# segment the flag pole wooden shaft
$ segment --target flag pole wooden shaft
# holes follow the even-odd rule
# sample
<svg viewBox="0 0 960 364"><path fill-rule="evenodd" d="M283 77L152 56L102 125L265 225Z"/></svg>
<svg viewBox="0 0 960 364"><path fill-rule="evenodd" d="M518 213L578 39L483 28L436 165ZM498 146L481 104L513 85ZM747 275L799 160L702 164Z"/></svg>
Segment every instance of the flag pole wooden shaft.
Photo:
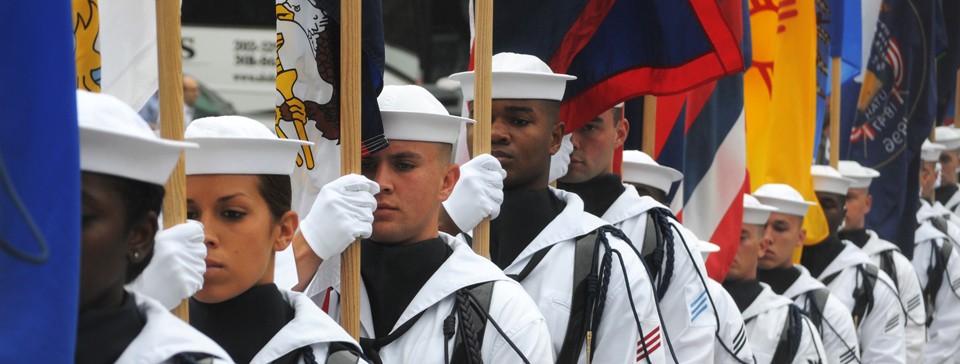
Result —
<svg viewBox="0 0 960 364"><path fill-rule="evenodd" d="M341 122L340 136L341 148L341 174L360 173L361 135L361 57L362 1L354 0L341 0L341 13L340 66L341 70L340 89L341 100L340 104ZM340 322L344 329L355 339L359 340L360 326L360 248L359 241L355 241L341 254L341 287Z"/></svg>
<svg viewBox="0 0 960 364"><path fill-rule="evenodd" d="M475 0L476 30L474 57L475 73L473 113L476 122L473 128L473 156L490 153L491 147L491 79L492 47L493 0ZM488 218L484 218L474 230L473 235L473 247L476 253L489 259L489 235L490 223Z"/></svg>
<svg viewBox="0 0 960 364"><path fill-rule="evenodd" d="M830 107L829 115L830 125L830 159L829 163L832 168L838 168L840 139L841 84L840 80L841 74L841 60L838 56L831 59L831 84Z"/></svg>
<svg viewBox="0 0 960 364"><path fill-rule="evenodd" d="M183 90L180 11L180 1L156 0L159 93L160 114L160 134L163 139L183 140L184 131ZM165 229L186 221L186 201L184 155L182 151L179 160L165 187L165 194L162 205L163 223ZM189 323L188 300L183 300L172 312L184 321Z"/></svg>
<svg viewBox="0 0 960 364"><path fill-rule="evenodd" d="M644 103L642 127L642 151L655 159L656 123L657 104L656 101L657 97L652 95L647 95L643 98Z"/></svg>
<svg viewBox="0 0 960 364"><path fill-rule="evenodd" d="M957 70L955 89L954 112L953 120L953 124L954 128L960 128L960 116L960 112L957 111L960 110L960 69ZM936 125L936 123L933 124Z"/></svg>

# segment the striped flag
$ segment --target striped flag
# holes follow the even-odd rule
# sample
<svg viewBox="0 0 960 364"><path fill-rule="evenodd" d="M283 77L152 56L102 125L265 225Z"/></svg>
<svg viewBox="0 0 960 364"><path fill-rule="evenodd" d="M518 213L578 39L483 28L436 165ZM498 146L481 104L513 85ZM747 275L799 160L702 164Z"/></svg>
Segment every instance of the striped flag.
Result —
<svg viewBox="0 0 960 364"><path fill-rule="evenodd" d="M706 264L709 275L717 281L722 281L738 248L743 211L742 194L748 190L748 181L746 173L745 128L743 101L743 74L727 77L700 87L683 95L664 98L683 98L682 107L675 118L668 116L672 108L661 110L660 106L677 101L673 100L658 100L658 134L662 128L669 132L656 157L659 163L681 170L684 174L684 180L675 189L672 206L682 206L677 214L682 224L702 239L708 240L721 247L719 252L711 254ZM672 149L680 149L680 152L667 152ZM672 128L660 127L673 124ZM658 141L663 137L658 135Z"/></svg>
<svg viewBox="0 0 960 364"><path fill-rule="evenodd" d="M76 112L76 86L71 25L72 12L69 2L38 2L17 3L16 10L0 14L0 30L4 44L12 52L0 62L0 78L6 87L0 88L0 106L6 111L0 136L0 292L0 363L73 363L77 327L80 237L80 172L78 127Z"/></svg>
<svg viewBox="0 0 960 364"><path fill-rule="evenodd" d="M685 179L674 186L668 197L671 201L671 209L675 211L683 224L701 238L721 246L721 250L711 255L706 264L709 275L717 281L722 281L738 248L742 215L742 193L747 190L743 85L743 74L740 73L700 86L689 92L657 98L657 126L654 158L660 163L682 171ZM744 22L745 2L726 1L722 8L726 22L739 31L733 34L742 44L746 59L750 59L750 38L743 35L750 33L748 22ZM637 102L628 102L627 107L628 119L641 120L642 108L635 106ZM631 138L626 147L639 149L638 138ZM631 129L637 134L641 127Z"/></svg>

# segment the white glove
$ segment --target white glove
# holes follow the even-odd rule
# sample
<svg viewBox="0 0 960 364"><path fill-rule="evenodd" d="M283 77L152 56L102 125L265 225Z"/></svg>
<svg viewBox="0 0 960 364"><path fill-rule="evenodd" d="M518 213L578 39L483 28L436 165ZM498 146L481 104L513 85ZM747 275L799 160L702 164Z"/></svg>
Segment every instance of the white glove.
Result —
<svg viewBox="0 0 960 364"><path fill-rule="evenodd" d="M206 270L205 259L207 255L207 249L204 243L204 231L202 223L192 220L188 221L158 232L155 237L154 252L151 261L139 277L126 287L130 290L157 300L165 307L170 310L176 307L182 300L191 296L203 287L203 276Z"/></svg>
<svg viewBox="0 0 960 364"><path fill-rule="evenodd" d="M379 184L355 173L341 177L328 183L321 189L308 214L300 223L300 232L311 248L321 259L326 260L341 253L357 238L369 238L372 232L373 214L377 205L374 195L380 192Z"/></svg>
<svg viewBox="0 0 960 364"><path fill-rule="evenodd" d="M551 156L551 163L549 177L549 182L551 183L563 177L567 174L570 162L570 155L574 149L571 139L572 133L564 135L558 152Z"/></svg>
<svg viewBox="0 0 960 364"><path fill-rule="evenodd" d="M496 218L500 211L500 206L504 200L503 187L503 181L506 176L506 172L495 157L488 154L481 154L460 166L460 177L448 199L442 203L448 215L462 232L467 232L473 229L484 217Z"/></svg>

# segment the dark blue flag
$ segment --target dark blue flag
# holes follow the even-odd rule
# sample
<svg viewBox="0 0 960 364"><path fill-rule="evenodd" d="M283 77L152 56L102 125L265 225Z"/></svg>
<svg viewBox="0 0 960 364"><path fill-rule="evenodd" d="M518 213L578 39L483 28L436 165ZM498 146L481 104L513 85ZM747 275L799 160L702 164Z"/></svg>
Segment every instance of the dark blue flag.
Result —
<svg viewBox="0 0 960 364"><path fill-rule="evenodd" d="M664 95L684 92L705 83L743 70L743 58L733 30L740 31L726 22L716 0L665 0L577 1L561 2L545 0L499 1L495 3L493 51L526 53L538 56L556 72L574 75L577 79L568 83L560 118L566 122L568 131L576 130L597 115L619 103L646 94Z"/></svg>
<svg viewBox="0 0 960 364"><path fill-rule="evenodd" d="M827 111L826 105L831 93L832 58L840 58L840 79L842 84L851 80L860 73L861 65L862 24L861 5L859 1L832 0L816 0L817 16L817 32L818 36L817 49L817 107L816 111L817 123L816 130L821 131L825 129L824 125ZM815 136L814 160L818 159L822 134L818 132ZM858 94L841 92L842 96L841 103L849 99L856 100ZM848 129L851 120L846 122Z"/></svg>
<svg viewBox="0 0 960 364"><path fill-rule="evenodd" d="M0 32L4 38L3 44L10 52L0 63L0 107L5 111L0 130L0 293L0 363L73 363L78 305L80 225L80 184L78 131L76 109L74 51L71 3L67 1L53 2L25 2L17 5L17 11L7 11L0 18Z"/></svg>
<svg viewBox="0 0 960 364"><path fill-rule="evenodd" d="M866 221L867 227L876 231L880 237L895 243L908 257L912 256L914 242L913 238L917 222L915 214L918 208L920 148L924 140L929 136L936 110L935 54L943 42L942 22L936 0L883 0L860 95L850 139L849 158L879 171L882 175L871 184L870 192L874 197L874 203Z"/></svg>

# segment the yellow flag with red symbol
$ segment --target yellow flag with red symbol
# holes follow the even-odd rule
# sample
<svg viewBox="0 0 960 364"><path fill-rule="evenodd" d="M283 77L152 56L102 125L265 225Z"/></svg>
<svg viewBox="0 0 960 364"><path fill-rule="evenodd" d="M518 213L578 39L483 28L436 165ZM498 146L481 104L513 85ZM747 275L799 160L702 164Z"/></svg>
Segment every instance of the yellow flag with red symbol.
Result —
<svg viewBox="0 0 960 364"><path fill-rule="evenodd" d="M785 183L797 189L807 201L817 202L809 169L813 160L816 129L816 22L814 0L751 0L750 5L752 52L752 64L745 74L745 97L747 162L752 190L766 183ZM805 245L816 244L828 236L828 228L822 211L818 205L811 208L803 222L808 235ZM800 254L799 249L793 259L799 262Z"/></svg>

